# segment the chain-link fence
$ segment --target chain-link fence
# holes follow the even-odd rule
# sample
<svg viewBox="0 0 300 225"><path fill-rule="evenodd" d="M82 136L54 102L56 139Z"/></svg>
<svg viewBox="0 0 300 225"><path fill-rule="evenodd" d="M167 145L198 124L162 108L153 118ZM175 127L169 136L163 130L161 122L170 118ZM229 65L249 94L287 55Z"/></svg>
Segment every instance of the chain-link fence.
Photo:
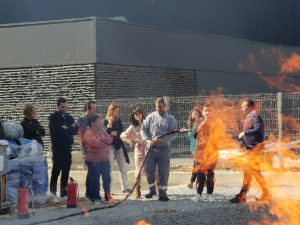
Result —
<svg viewBox="0 0 300 225"><path fill-rule="evenodd" d="M187 121L190 111L195 107L200 107L206 104L213 105L212 110L216 111L220 117L226 124L227 131L231 136L236 136L241 129L242 120L241 115L241 102L247 99L251 99L257 102L258 109L264 121L265 125L266 135L278 137L285 136L287 133L290 139L295 139L299 138L300 125L300 94L292 93L267 94L261 93L260 94L238 95L191 96L189 97L164 97L167 103L169 113L175 116L178 121L179 127L187 127ZM142 109L145 115L149 114L150 112L154 111L154 106L155 98L122 98L118 99L113 99L97 100L97 106L98 110L104 117L109 104L116 101L120 106L121 119L125 128L130 125L130 114L133 107L138 106ZM171 164L174 165L190 162L189 143L186 134L180 134L176 140L172 143L172 159ZM56 109L54 98L53 100L35 101L31 101L38 110L39 119L43 126L48 129L48 115ZM24 103L20 102L14 105L0 105L2 108L0 117L20 121L22 118L22 110ZM77 119L82 115L84 102L80 102L70 99L70 108L69 112ZM49 151L51 148L49 141L49 136L45 136L45 150ZM73 148L76 151L81 149L77 137Z"/></svg>

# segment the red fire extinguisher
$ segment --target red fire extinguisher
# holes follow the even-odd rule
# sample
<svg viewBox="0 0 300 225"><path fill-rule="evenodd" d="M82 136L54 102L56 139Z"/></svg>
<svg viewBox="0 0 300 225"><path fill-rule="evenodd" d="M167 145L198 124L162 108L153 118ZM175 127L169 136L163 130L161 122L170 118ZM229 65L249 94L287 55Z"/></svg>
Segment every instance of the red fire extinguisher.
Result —
<svg viewBox="0 0 300 225"><path fill-rule="evenodd" d="M67 208L76 208L77 206L77 202L78 188L78 184L71 176L69 179L69 182L67 186Z"/></svg>
<svg viewBox="0 0 300 225"><path fill-rule="evenodd" d="M29 196L28 189L25 187L19 187L18 192L17 204L18 214L18 219L24 219L29 218Z"/></svg>

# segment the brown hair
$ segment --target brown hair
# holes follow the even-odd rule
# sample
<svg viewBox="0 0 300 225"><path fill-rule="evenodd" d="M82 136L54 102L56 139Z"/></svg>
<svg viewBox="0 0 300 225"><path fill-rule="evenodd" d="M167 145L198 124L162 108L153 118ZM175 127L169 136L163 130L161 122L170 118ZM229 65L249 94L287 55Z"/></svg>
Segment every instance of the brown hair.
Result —
<svg viewBox="0 0 300 225"><path fill-rule="evenodd" d="M120 106L115 102L113 102L109 105L105 119L108 121L112 114L113 110L120 108Z"/></svg>
<svg viewBox="0 0 300 225"><path fill-rule="evenodd" d="M198 109L194 108L196 109L191 110L187 121L188 129L192 129L193 127L193 125L195 121L192 117L192 113L195 112L197 112L199 115L199 117L202 117L202 112Z"/></svg>
<svg viewBox="0 0 300 225"><path fill-rule="evenodd" d="M23 109L23 113L26 118L31 119L32 119L32 113L33 113L35 109L33 105L31 104L26 104Z"/></svg>

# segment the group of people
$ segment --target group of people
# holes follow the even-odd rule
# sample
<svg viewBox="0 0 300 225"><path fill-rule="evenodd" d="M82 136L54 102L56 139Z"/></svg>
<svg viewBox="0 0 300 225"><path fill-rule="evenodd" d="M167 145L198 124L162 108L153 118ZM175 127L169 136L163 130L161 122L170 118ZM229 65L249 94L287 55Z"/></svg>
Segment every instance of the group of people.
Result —
<svg viewBox="0 0 300 225"><path fill-rule="evenodd" d="M222 141L222 136L225 132L226 125L215 115L211 115L211 107L205 104L202 110L196 109L192 111L188 120L188 128L192 131L189 131L188 135L190 142L190 151L192 152L194 160L194 165L192 175L188 187L192 189L195 181L196 183L197 194L190 200L197 202L201 201L206 198L209 201L214 201L213 194L215 183L215 175L214 171L216 167L219 155L220 144ZM263 176L262 176L260 167L263 148L264 148L264 124L262 118L255 110L256 109L255 102L251 100L247 100L242 103L241 110L244 116L243 131L238 136L240 147L240 149L245 151L247 162L244 166L244 176L241 191L229 201L232 203L244 203L247 201L246 196L250 188L253 177L255 179L262 189L262 196L256 201L263 202L270 201L272 197L267 184ZM206 184L207 196L203 196L203 190Z"/></svg>
<svg viewBox="0 0 300 225"><path fill-rule="evenodd" d="M149 191L144 198L151 198L158 194L160 201L169 201L167 193L170 165L171 142L176 139L176 134L162 135L178 129L178 124L174 116L167 113L164 98L158 98L155 103L155 111L145 117L140 107L134 107L130 115L131 125L125 130L120 117L120 106L115 103L111 103L104 118L98 113L95 101L88 101L84 106L85 112L76 123L72 116L67 113L68 103L65 98L58 98L57 103L57 110L49 116L49 125L52 148L53 165L50 182L50 192L57 199L57 181L60 174L60 197L64 199L67 195L67 186L72 159L71 151L74 140L74 135L78 135L84 154L85 164L87 169L85 197L97 205L101 203L100 186L100 177L102 177L102 183L105 201L112 201L111 191L112 179L112 170L115 160L118 166L122 191L126 194L130 192L125 164L130 162L124 142L128 144L134 151L135 176L137 184L135 198L141 198L141 174L146 176L149 187ZM205 105L202 110L196 109L192 111L188 122L190 145L190 149L193 155L194 163L192 174L188 187L193 188L196 181L197 195L191 199L198 202L202 200L204 187L207 187L208 200L214 201L212 195L214 190L215 180L214 172L218 160L221 137L226 125L218 118L214 118L211 113L210 105ZM271 196L266 183L260 171L259 164L259 157L263 148L264 136L264 127L262 119L255 111L255 103L250 100L243 102L242 108L245 118L243 130L239 135L240 142L247 153L249 163L244 172L244 181L240 193L230 200L233 204L246 202L246 195L253 177L257 180L263 191L260 201L270 200ZM36 110L29 104L24 107L24 119L22 123L24 130L24 138L33 139L43 144L42 138L45 134L45 130L36 119ZM141 168L145 160L145 168Z"/></svg>

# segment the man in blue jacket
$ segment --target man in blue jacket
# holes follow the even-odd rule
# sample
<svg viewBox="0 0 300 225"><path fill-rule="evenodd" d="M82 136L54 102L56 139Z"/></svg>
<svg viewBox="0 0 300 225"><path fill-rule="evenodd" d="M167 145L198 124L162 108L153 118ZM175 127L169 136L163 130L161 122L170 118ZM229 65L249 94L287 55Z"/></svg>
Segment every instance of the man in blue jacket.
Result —
<svg viewBox="0 0 300 225"><path fill-rule="evenodd" d="M60 197L63 198L67 196L67 186L71 164L71 151L72 145L74 141L73 135L77 134L78 127L75 123L73 117L67 113L68 104L66 98L59 98L57 101L57 111L49 116L49 125L51 141L52 146L53 166L51 175L50 186L50 192L56 197L57 185L57 179L61 172L60 191Z"/></svg>
<svg viewBox="0 0 300 225"><path fill-rule="evenodd" d="M251 185L252 179L254 177L261 188L263 193L261 197L258 201L262 202L269 201L271 197L267 184L264 178L261 173L260 166L261 155L264 147L264 126L263 121L261 117L255 110L255 102L251 100L247 100L242 103L242 112L245 117L243 125L243 131L239 135L239 139L243 148L245 148L247 152L247 164L244 170L244 178L242 187L240 193L230 200L230 202L235 203L246 203L246 195Z"/></svg>

